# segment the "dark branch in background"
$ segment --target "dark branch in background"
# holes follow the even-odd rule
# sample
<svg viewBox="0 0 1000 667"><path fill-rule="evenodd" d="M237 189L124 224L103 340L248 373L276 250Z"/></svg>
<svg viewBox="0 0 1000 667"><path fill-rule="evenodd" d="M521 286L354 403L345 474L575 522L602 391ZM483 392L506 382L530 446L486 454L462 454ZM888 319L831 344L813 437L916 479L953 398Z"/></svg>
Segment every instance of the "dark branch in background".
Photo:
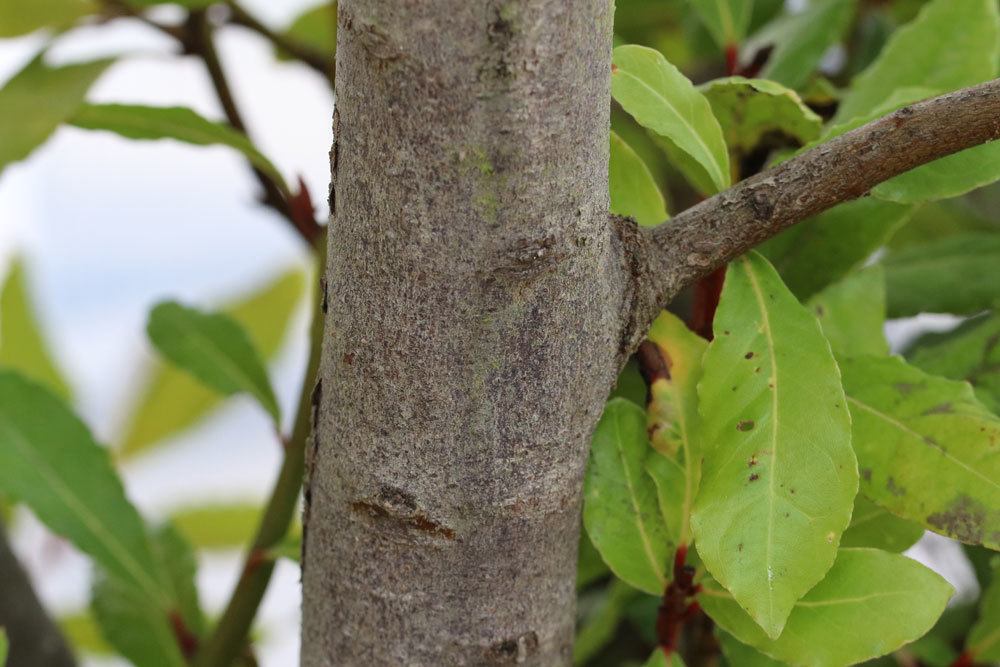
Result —
<svg viewBox="0 0 1000 667"><path fill-rule="evenodd" d="M48 615L34 592L27 574L10 549L3 526L0 524L0 627L4 627L10 639L10 653L7 667L76 667L76 662L60 630Z"/></svg>
<svg viewBox="0 0 1000 667"><path fill-rule="evenodd" d="M671 221L653 229L641 229L613 218L629 257L633 280L623 354L634 351L657 314L682 289L791 226L843 202L866 195L874 186L902 173L951 154L1000 138L1000 78L906 107L816 147L776 167L756 175L674 217Z"/></svg>
<svg viewBox="0 0 1000 667"><path fill-rule="evenodd" d="M290 38L286 35L272 30L248 12L234 0L226 0L226 5L231 13L230 22L251 30L264 37L277 47L328 78L332 85L335 71L335 61L326 54Z"/></svg>

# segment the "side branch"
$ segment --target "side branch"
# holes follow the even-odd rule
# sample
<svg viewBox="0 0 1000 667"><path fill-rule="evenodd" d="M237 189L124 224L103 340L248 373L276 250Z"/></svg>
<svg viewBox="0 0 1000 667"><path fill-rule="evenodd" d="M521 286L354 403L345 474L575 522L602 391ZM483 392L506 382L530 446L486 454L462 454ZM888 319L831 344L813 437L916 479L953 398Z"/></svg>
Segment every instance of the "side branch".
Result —
<svg viewBox="0 0 1000 667"><path fill-rule="evenodd" d="M897 175L940 158L1000 138L1000 78L976 86L907 106L810 150L797 157L746 180L688 210L659 227L646 230L625 230L621 222L616 222L633 275L632 311L627 325L624 354L633 351L657 314L681 289L789 227L836 205L866 195L873 187Z"/></svg>

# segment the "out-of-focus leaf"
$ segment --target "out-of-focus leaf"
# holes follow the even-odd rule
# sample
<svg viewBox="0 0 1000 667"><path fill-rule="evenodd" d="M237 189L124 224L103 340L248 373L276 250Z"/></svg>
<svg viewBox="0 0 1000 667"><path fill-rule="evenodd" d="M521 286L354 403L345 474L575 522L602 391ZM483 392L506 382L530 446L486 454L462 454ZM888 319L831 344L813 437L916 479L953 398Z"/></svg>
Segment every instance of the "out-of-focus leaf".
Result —
<svg viewBox="0 0 1000 667"><path fill-rule="evenodd" d="M1000 48L1000 16L995 0L934 0L926 5L916 19L896 31L875 62L854 80L835 117L835 122L842 122L865 114L877 107L891 94L900 88L919 86L944 92L975 84L995 76Z"/></svg>
<svg viewBox="0 0 1000 667"><path fill-rule="evenodd" d="M643 667L685 667L683 660L676 652L672 652L669 656L661 649L657 648L653 652Z"/></svg>
<svg viewBox="0 0 1000 667"><path fill-rule="evenodd" d="M584 589L592 583L610 574L609 569L587 535L585 530L581 530L578 554L577 576L576 585L578 591Z"/></svg>
<svg viewBox="0 0 1000 667"><path fill-rule="evenodd" d="M727 632L720 630L718 631L722 652L728 663L732 667L782 667L784 663L774 660L750 646L741 642Z"/></svg>
<svg viewBox="0 0 1000 667"><path fill-rule="evenodd" d="M12 372L0 371L0 491L28 505L36 516L54 532L65 537L147 600L162 600L165 592L155 575L153 554L141 518L126 497L121 483L108 458L106 450L96 443L83 423L55 396L44 388Z"/></svg>
<svg viewBox="0 0 1000 667"><path fill-rule="evenodd" d="M9 38L24 35L45 28L61 29L69 26L95 10L94 3L87 0L0 0L0 38Z"/></svg>
<svg viewBox="0 0 1000 667"><path fill-rule="evenodd" d="M622 580L641 590L654 595L662 594L666 584L666 570L673 547L657 503L656 488L642 467L650 449L644 410L624 399L611 399L593 435L590 457L585 478L583 520L590 540L614 573Z"/></svg>
<svg viewBox="0 0 1000 667"><path fill-rule="evenodd" d="M887 308L889 317L904 317L926 312L939 312L961 314L975 314L1000 304L1000 234L966 234L947 238L937 241L892 252L883 261L887 290Z"/></svg>
<svg viewBox="0 0 1000 667"><path fill-rule="evenodd" d="M656 357L649 362L658 365L658 373L651 376L651 399L647 408L647 428L654 451L647 456L645 467L656 485L661 512L674 542L681 545L691 545L690 515L700 480L701 448L697 434L699 421L697 387L701 374L701 360L707 346L706 341L689 330L679 318L664 310L653 324L647 337L653 348L646 351L647 355Z"/></svg>
<svg viewBox="0 0 1000 667"><path fill-rule="evenodd" d="M83 129L109 131L130 139L141 140L154 140L171 139L198 146L224 145L239 151L256 167L287 191L287 187L281 174L274 164L255 147L246 135L224 124L210 121L188 108L112 104L92 105L81 106L71 119L71 124Z"/></svg>
<svg viewBox="0 0 1000 667"><path fill-rule="evenodd" d="M778 637L796 602L824 577L836 558L838 539L849 523L858 484L857 464L851 446L850 419L835 360L815 318L796 300L764 258L752 252L729 266L714 326L715 337L704 356L699 391L704 458L702 480L692 519L698 553L709 571L772 638Z"/></svg>
<svg viewBox="0 0 1000 667"><path fill-rule="evenodd" d="M332 62L336 46L337 24L337 2L325 2L300 14L290 25L285 32L288 37L296 41L328 55ZM279 48L276 48L276 56L281 60L287 60L291 58Z"/></svg>
<svg viewBox="0 0 1000 667"><path fill-rule="evenodd" d="M699 16L710 33L720 48L737 48L746 35L754 7L754 0L689 0L690 4Z"/></svg>
<svg viewBox="0 0 1000 667"><path fill-rule="evenodd" d="M121 439L120 454L127 458L145 451L152 445L195 424L218 406L221 400L217 393L205 387L189 375L171 366L157 363L153 368ZM247 297L222 309L244 327L263 356L270 359L276 355L286 337L293 315L303 296L305 281L302 271L294 270L285 273Z"/></svg>
<svg viewBox="0 0 1000 667"><path fill-rule="evenodd" d="M160 527L153 535L152 542L155 556L164 575L176 607L169 612L178 614L183 621L186 631L194 636L202 636L206 629L205 617L202 611L196 584L197 562L193 547L175 527L168 523Z"/></svg>
<svg viewBox="0 0 1000 667"><path fill-rule="evenodd" d="M919 203L955 197L1000 180L1000 144L992 142L942 158L893 178L877 186L873 191L873 195L880 198L901 203Z"/></svg>
<svg viewBox="0 0 1000 667"><path fill-rule="evenodd" d="M260 520L262 509L258 504L227 504L211 505L181 510L172 514L170 523L197 549L243 549L253 537Z"/></svg>
<svg viewBox="0 0 1000 667"><path fill-rule="evenodd" d="M729 159L721 129L706 99L680 71L655 50L635 45L617 47L613 53L612 78L612 93L616 101L643 126L670 140L680 149L697 161L709 174L717 191L724 189L730 184Z"/></svg>
<svg viewBox="0 0 1000 667"><path fill-rule="evenodd" d="M88 612L82 612L58 618L58 625L70 644L76 652L101 657L110 657L114 655L115 649L105 641L95 618Z"/></svg>
<svg viewBox="0 0 1000 667"><path fill-rule="evenodd" d="M798 88L805 84L828 49L840 40L855 12L857 0L818 0L810 4L807 10L800 13L787 15L768 24L748 41L744 51L753 54L764 47L774 46L760 77L775 81L791 88Z"/></svg>
<svg viewBox="0 0 1000 667"><path fill-rule="evenodd" d="M985 316L974 318L964 323L955 330L944 334L935 334L922 337L906 352L911 364L931 374L968 382L972 385L978 399L996 414L1000 414L1000 314L992 313Z"/></svg>
<svg viewBox="0 0 1000 667"><path fill-rule="evenodd" d="M869 549L841 549L835 562L826 577L797 602L780 637L770 639L716 581L703 581L703 591L698 597L702 607L721 627L741 641L776 659L792 664L816 667L837 667L854 664L886 654L921 636L931 628L944 609L953 589L943 578L917 562L900 555ZM843 627L841 632L831 630Z"/></svg>
<svg viewBox="0 0 1000 667"><path fill-rule="evenodd" d="M72 396L69 385L52 357L30 300L25 269L22 261L15 259L0 292L0 365L14 369L31 379L46 385L61 398L68 400Z"/></svg>
<svg viewBox="0 0 1000 667"><path fill-rule="evenodd" d="M145 8L168 4L172 4L179 5L188 9L205 9L219 0L124 0L130 5L137 8Z"/></svg>
<svg viewBox="0 0 1000 667"><path fill-rule="evenodd" d="M629 145L612 131L610 141L609 184L611 212L620 215L632 217L642 226L654 226L668 219L664 198L647 166Z"/></svg>
<svg viewBox="0 0 1000 667"><path fill-rule="evenodd" d="M846 276L851 270L860 265L891 238L894 233L905 221L913 208L870 198L864 198L840 205L790 228L762 245L759 249L774 265L791 291L804 301L828 285Z"/></svg>
<svg viewBox="0 0 1000 667"><path fill-rule="evenodd" d="M924 529L919 525L895 516L860 494L856 499L851 524L841 537L840 547L870 547L892 552L903 552L917 542L923 535Z"/></svg>
<svg viewBox="0 0 1000 667"><path fill-rule="evenodd" d="M573 648L573 665L584 665L613 639L617 629L623 618L628 602L635 598L637 594L633 588L618 580L612 580L595 605L587 611L578 628Z"/></svg>
<svg viewBox="0 0 1000 667"><path fill-rule="evenodd" d="M992 583L982 594L979 607L979 618L969 634L966 645L968 653L972 656L977 663L991 663L1000 662L1000 558L994 558Z"/></svg>
<svg viewBox="0 0 1000 667"><path fill-rule="evenodd" d="M895 514L960 541L1000 549L1000 444L1000 418L989 413L975 398L969 385L929 375L898 358L861 356L840 361L844 385L853 420L853 441L861 469L862 489L866 496Z"/></svg>
<svg viewBox="0 0 1000 667"><path fill-rule="evenodd" d="M810 300L807 305L817 317L835 355L841 357L863 354L884 355L890 352L883 330L885 321L885 284L881 267L874 266L849 275L842 280L829 286Z"/></svg>
<svg viewBox="0 0 1000 667"><path fill-rule="evenodd" d="M276 425L280 425L280 411L264 363L245 330L232 317L219 313L207 313L172 302L164 302L154 307L150 314L147 329L150 339L162 355L175 365L191 374L205 384L226 396L242 393L252 395L272 417Z"/></svg>
<svg viewBox="0 0 1000 667"><path fill-rule="evenodd" d="M994 218L990 209L979 211L969 198L986 192L992 188L986 188L968 197L925 204L917 208L903 227L894 234L888 245L894 250L925 243L960 234L981 232L1000 233L1000 218ZM992 210L994 204L991 200L989 206Z"/></svg>
<svg viewBox="0 0 1000 667"><path fill-rule="evenodd" d="M0 667L6 665L6 661L8 652L8 643L7 639L6 634L2 628L0 628Z"/></svg>
<svg viewBox="0 0 1000 667"><path fill-rule="evenodd" d="M821 118L804 104L796 92L775 82L762 79L748 79L741 77L730 77L711 81L700 87L720 124L730 153L745 155L762 143L765 139L779 147L783 145L801 146L819 137L822 122Z"/></svg>
<svg viewBox="0 0 1000 667"><path fill-rule="evenodd" d="M640 372L637 363L634 359L630 359L619 375L615 388L611 391L611 397L620 397L629 400L637 405L646 405L648 390Z"/></svg>
<svg viewBox="0 0 1000 667"><path fill-rule="evenodd" d="M57 67L47 67L40 54L0 89L0 174L8 166L27 157L50 137L60 125L67 121L81 106L90 87L113 61L107 60Z"/></svg>

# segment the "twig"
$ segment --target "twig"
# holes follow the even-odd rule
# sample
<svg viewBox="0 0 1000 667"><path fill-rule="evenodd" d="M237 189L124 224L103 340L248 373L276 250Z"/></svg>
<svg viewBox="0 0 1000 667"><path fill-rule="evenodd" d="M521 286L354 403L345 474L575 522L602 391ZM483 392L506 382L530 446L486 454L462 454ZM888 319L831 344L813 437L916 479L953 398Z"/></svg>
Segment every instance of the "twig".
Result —
<svg viewBox="0 0 1000 667"><path fill-rule="evenodd" d="M194 662L195 667L215 667L232 664L240 655L245 646L251 625L270 580L275 564L273 550L287 535L302 487L306 448L312 428L312 406L311 395L319 363L322 338L323 310L316 305L311 330L310 353L292 433L284 450L283 462L256 534L245 559L241 576L223 614L211 635L203 644ZM323 234L317 243L318 270L322 273L325 263L325 239Z"/></svg>
<svg viewBox="0 0 1000 667"><path fill-rule="evenodd" d="M326 77L332 82L334 80L335 68L334 60L325 53L293 39L282 33L272 30L247 11L235 0L226 0L226 5L232 13L231 22L249 29L264 37L276 46Z"/></svg>
<svg viewBox="0 0 1000 667"><path fill-rule="evenodd" d="M632 352L661 308L683 288L787 228L840 203L863 196L875 186L899 174L948 155L1000 138L1000 78L906 107L816 147L776 167L756 175L674 217L671 221L653 229L640 229L612 218L626 250L633 277L630 298L630 318L625 325L623 353Z"/></svg>

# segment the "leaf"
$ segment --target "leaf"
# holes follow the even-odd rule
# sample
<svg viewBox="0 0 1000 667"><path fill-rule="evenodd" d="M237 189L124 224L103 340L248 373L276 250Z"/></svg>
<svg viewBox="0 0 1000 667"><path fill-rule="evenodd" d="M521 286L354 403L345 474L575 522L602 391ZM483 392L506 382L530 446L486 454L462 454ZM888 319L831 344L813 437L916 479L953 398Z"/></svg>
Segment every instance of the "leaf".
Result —
<svg viewBox="0 0 1000 667"><path fill-rule="evenodd" d="M654 226L668 219L664 198L647 166L625 141L612 131L610 137L609 183L611 212L620 215L632 217L642 226Z"/></svg>
<svg viewBox="0 0 1000 667"><path fill-rule="evenodd" d="M861 357L840 361L853 421L853 441L861 469L862 489L866 496L900 517L920 523L931 530L967 543L1000 549L1000 420L977 402L969 385L928 375L897 357Z"/></svg>
<svg viewBox="0 0 1000 667"><path fill-rule="evenodd" d="M895 251L886 256L882 263L885 269L888 313L890 318L911 316L924 312L943 312L959 314L975 314L1000 303L1000 234L964 234Z"/></svg>
<svg viewBox="0 0 1000 667"><path fill-rule="evenodd" d="M0 371L0 491L28 505L39 519L54 532L65 537L147 600L161 600L164 592L154 575L154 561L142 521L126 497L120 480L108 460L107 452L95 442L85 426L61 401L46 389L12 372Z"/></svg>
<svg viewBox="0 0 1000 667"><path fill-rule="evenodd" d="M705 97L659 52L649 48L633 45L614 48L612 71L612 95L617 102L643 126L668 139L699 163L709 174L716 190L721 191L730 185L729 159L721 129Z"/></svg>
<svg viewBox="0 0 1000 667"><path fill-rule="evenodd" d="M328 54L331 62L336 48L337 22L337 2L324 2L300 14L285 31L286 36L317 51ZM289 56L280 49L276 47L276 55L279 60L288 60Z"/></svg>
<svg viewBox="0 0 1000 667"><path fill-rule="evenodd" d="M666 569L673 547L657 505L656 491L652 481L643 471L643 463L649 451L645 414L641 408L623 399L611 399L593 435L590 457L585 478L583 520L590 539L612 571L622 580L639 589L654 595L661 595L666 585Z"/></svg>
<svg viewBox="0 0 1000 667"><path fill-rule="evenodd" d="M195 424L218 406L221 400L218 394L203 385L186 373L171 366L157 362L148 374L144 387L139 392L139 398L121 437L120 455L126 459L146 451L154 444ZM293 315L301 301L305 284L303 272L293 269L281 275L261 289L238 301L221 308L245 328L261 354L270 359L276 355L289 331Z"/></svg>
<svg viewBox="0 0 1000 667"><path fill-rule="evenodd" d="M59 126L70 118L83 103L88 90L113 61L104 60L52 68L44 64L41 54L8 81L0 91L0 174L8 166L27 157L37 148L47 141Z"/></svg>
<svg viewBox="0 0 1000 667"><path fill-rule="evenodd" d="M828 287L809 301L808 306L816 316L834 353L837 358L862 354L887 355L890 350L884 334L886 302L884 277L881 267L874 266L851 274L839 282Z"/></svg>
<svg viewBox="0 0 1000 667"><path fill-rule="evenodd" d="M158 107L134 105L103 104L99 105L83 105L71 119L72 124L81 129L110 131L126 138L138 140L154 140L171 139L198 146L224 145L239 151L258 169L268 175L286 194L289 190L280 172L269 159L257 149L246 135L222 123L210 121L187 107Z"/></svg>
<svg viewBox="0 0 1000 667"><path fill-rule="evenodd" d="M655 648L646 663L644 663L644 667L685 667L683 660L675 651L668 656L661 648Z"/></svg>
<svg viewBox="0 0 1000 667"><path fill-rule="evenodd" d="M193 545L199 549L240 549L245 547L253 537L258 527L263 509L256 503L235 504L219 504L183 509L172 514L170 521L176 529Z"/></svg>
<svg viewBox="0 0 1000 667"><path fill-rule="evenodd" d="M0 628L0 667L7 664L6 663L9 648L7 639L6 634L2 628Z"/></svg>
<svg viewBox="0 0 1000 667"><path fill-rule="evenodd" d="M698 552L711 575L729 591L771 637L779 636L796 601L821 580L834 561L840 535L848 525L858 485L857 466L850 442L850 420L835 361L814 317L787 290L772 267L759 255L752 253L730 264L714 324L715 336L704 357L699 393L704 453L702 481L692 519Z"/></svg>
<svg viewBox="0 0 1000 667"><path fill-rule="evenodd" d="M263 362L246 332L235 320L221 313L205 313L170 301L156 305L151 312L147 328L150 339L164 357L208 386L226 396L248 392L271 416L275 424L280 425L280 411Z"/></svg>
<svg viewBox="0 0 1000 667"><path fill-rule="evenodd" d="M586 588L591 584L609 575L610 571L587 535L585 530L581 530L578 553L576 588L580 591Z"/></svg>
<svg viewBox="0 0 1000 667"><path fill-rule="evenodd" d="M584 614L579 623L573 647L573 665L584 665L614 639L618 627L623 619L627 604L637 596L636 590L618 580L612 580L605 590L600 592L600 597L593 606Z"/></svg>
<svg viewBox="0 0 1000 667"><path fill-rule="evenodd" d="M995 0L934 0L926 4L915 20L895 31L875 62L854 79L833 121L838 123L860 116L874 109L896 89L913 86L930 88L942 93L978 83L994 77L1000 52L1000 18Z"/></svg>
<svg viewBox="0 0 1000 667"><path fill-rule="evenodd" d="M205 9L218 0L124 0L130 5L137 8L146 8L169 4L179 5L188 9Z"/></svg>
<svg viewBox="0 0 1000 667"><path fill-rule="evenodd" d="M15 37L28 34L44 28L62 29L70 26L79 19L95 11L93 3L83 0L0 0L0 39Z"/></svg>
<svg viewBox="0 0 1000 667"><path fill-rule="evenodd" d="M793 664L814 667L837 667L854 664L892 652L928 631L943 611L953 589L943 578L917 562L900 555L869 549L840 549L835 563L825 578L797 602L780 637L768 638L723 588L711 580L704 581L699 601L707 614L724 629L743 642L778 660Z"/></svg>
<svg viewBox="0 0 1000 667"><path fill-rule="evenodd" d="M972 385L977 398L995 414L1000 414L1000 314L994 313L968 320L956 329L945 334L928 335L920 338L907 353L910 363L928 373L956 380L964 380Z"/></svg>
<svg viewBox="0 0 1000 667"><path fill-rule="evenodd" d="M654 322L648 334L650 348L644 344L644 353L656 357L651 363L662 364L660 374L651 380L647 427L652 446L656 450L648 455L645 466L656 486L659 505L673 542L685 545L691 545L690 515L700 479L701 447L696 434L699 420L698 411L697 384L701 376L701 360L707 346L706 341L689 330L680 319L664 310Z"/></svg>
<svg viewBox="0 0 1000 667"><path fill-rule="evenodd" d="M23 262L19 259L15 259L0 292L0 365L17 371L29 378L47 386L62 399L67 400L71 398L71 389L53 358L35 314L32 304Z"/></svg>
<svg viewBox="0 0 1000 667"><path fill-rule="evenodd" d="M98 571L93 588L92 611L104 637L119 652L136 665L155 667L180 667L187 664L184 656L192 655L205 628L205 621L200 607L195 581L197 566L192 548L173 527L167 524L153 533L153 544L158 571L170 595L164 603L156 604L143 596L113 574Z"/></svg>
<svg viewBox="0 0 1000 667"><path fill-rule="evenodd" d="M762 79L751 79L735 76L711 81L700 87L720 124L726 143L731 154L746 155L765 141L776 146L786 145L799 146L809 143L819 136L822 123L822 119L804 104L796 92L775 82Z"/></svg>
<svg viewBox="0 0 1000 667"><path fill-rule="evenodd" d="M774 265L791 291L803 301L814 295L828 285L839 280L860 265L889 240L908 218L913 208L869 198L864 198L840 205L794 226L762 245L759 249Z"/></svg>
<svg viewBox="0 0 1000 667"><path fill-rule="evenodd" d="M902 203L919 203L955 197L1000 180L1000 145L992 142L953 154L897 176L879 185L871 193L879 198Z"/></svg>
<svg viewBox="0 0 1000 667"><path fill-rule="evenodd" d="M60 629L76 653L105 657L112 657L116 650L105 641L95 618L88 612L82 612L60 617L58 623Z"/></svg>
<svg viewBox="0 0 1000 667"><path fill-rule="evenodd" d="M815 0L806 10L796 14L788 14L768 24L748 41L745 52L753 53L768 46L774 47L760 76L795 89L802 87L816 69L827 50L840 40L854 15L857 4L856 0Z"/></svg>
<svg viewBox="0 0 1000 667"><path fill-rule="evenodd" d="M841 537L841 547L870 547L892 552L902 552L914 545L924 535L924 529L918 525L895 516L859 494L856 499L851 524Z"/></svg>
<svg viewBox="0 0 1000 667"><path fill-rule="evenodd" d="M718 630L722 652L728 664L734 667L782 667L784 663L774 660L755 649L741 642L727 632Z"/></svg>
<svg viewBox="0 0 1000 667"><path fill-rule="evenodd" d="M978 620L971 630L966 643L967 651L977 662L995 662L1000 661L1000 575L1000 560L994 558L993 565L993 576L991 586L981 594Z"/></svg>
<svg viewBox="0 0 1000 667"><path fill-rule="evenodd" d="M743 41L749 26L754 6L754 0L689 0L691 5L720 48L736 47Z"/></svg>

